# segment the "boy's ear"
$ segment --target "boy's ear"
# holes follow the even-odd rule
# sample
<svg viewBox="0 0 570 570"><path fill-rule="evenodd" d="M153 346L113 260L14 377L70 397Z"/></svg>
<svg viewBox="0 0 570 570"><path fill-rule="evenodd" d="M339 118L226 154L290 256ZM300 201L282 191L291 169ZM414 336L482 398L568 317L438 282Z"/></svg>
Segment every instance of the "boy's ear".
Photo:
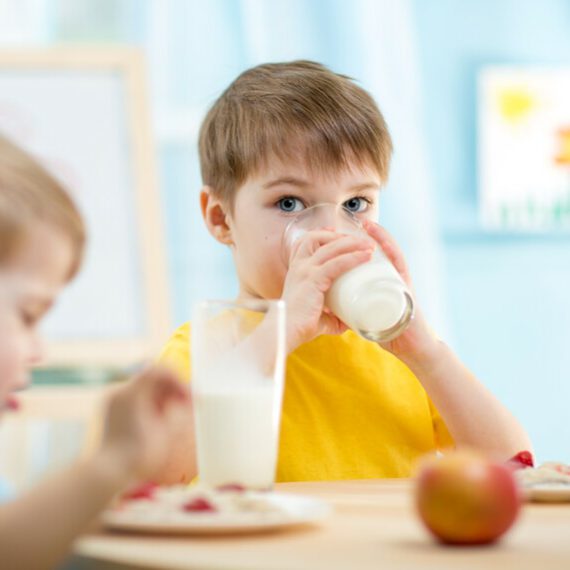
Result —
<svg viewBox="0 0 570 570"><path fill-rule="evenodd" d="M232 245L231 229L228 223L228 216L226 212L226 205L218 198L214 194L210 186L204 186L200 193L200 202L202 214L207 227L211 235L221 243L228 245Z"/></svg>

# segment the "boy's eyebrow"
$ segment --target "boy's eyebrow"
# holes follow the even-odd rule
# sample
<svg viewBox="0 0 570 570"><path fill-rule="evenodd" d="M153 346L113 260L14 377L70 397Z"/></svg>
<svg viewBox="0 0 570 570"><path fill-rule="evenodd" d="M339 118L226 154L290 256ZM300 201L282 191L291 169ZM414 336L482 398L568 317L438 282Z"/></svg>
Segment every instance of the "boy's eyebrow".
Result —
<svg viewBox="0 0 570 570"><path fill-rule="evenodd" d="M281 185L290 185L302 188L306 188L311 185L309 181L293 177L281 177L263 184L263 188L266 189ZM371 189L379 189L380 183L373 181L358 184L350 188L351 191L361 191Z"/></svg>
<svg viewBox="0 0 570 570"><path fill-rule="evenodd" d="M349 189L352 191L357 191L355 192L366 190L377 190L380 188L380 184L377 182L368 182L360 184L354 186Z"/></svg>
<svg viewBox="0 0 570 570"><path fill-rule="evenodd" d="M297 186L301 188L305 188L311 185L309 182L305 180L288 176L284 176L286 177L281 177L263 184L263 188L266 189L281 185L288 185Z"/></svg>

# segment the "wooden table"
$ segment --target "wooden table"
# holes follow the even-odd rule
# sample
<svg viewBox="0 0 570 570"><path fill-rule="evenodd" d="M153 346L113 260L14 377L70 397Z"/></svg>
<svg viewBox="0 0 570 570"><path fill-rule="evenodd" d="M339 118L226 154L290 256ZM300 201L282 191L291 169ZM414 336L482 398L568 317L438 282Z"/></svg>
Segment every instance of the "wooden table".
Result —
<svg viewBox="0 0 570 570"><path fill-rule="evenodd" d="M404 480L379 480L314 483L278 484L278 491L307 494L322 498L334 507L334 514L318 526L254 536L208 538L143 536L95 531L82 537L75 545L76 560L81 568L114 569L138 568L185 569L247 569L251 570L294 569L408 569L412 570L517 569L570 569L570 504L557 505L527 504L516 525L499 544L483 547L444 547L433 541L414 514L411 482Z"/></svg>

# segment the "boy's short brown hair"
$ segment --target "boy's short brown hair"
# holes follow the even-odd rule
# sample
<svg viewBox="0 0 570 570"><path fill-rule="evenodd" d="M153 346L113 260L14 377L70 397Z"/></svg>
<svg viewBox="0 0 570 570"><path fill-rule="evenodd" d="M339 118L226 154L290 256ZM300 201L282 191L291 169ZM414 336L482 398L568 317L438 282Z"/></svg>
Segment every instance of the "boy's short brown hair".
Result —
<svg viewBox="0 0 570 570"><path fill-rule="evenodd" d="M70 279L76 274L81 264L86 240L85 226L79 211L70 197L57 180L52 176L30 155L7 139L0 135L0 266L13 255L33 225L41 222L53 227L69 237L74 252L73 261L69 276Z"/></svg>
<svg viewBox="0 0 570 570"><path fill-rule="evenodd" d="M309 168L324 172L342 168L351 163L375 168L383 181L387 179L392 148L391 139L384 119L372 97L348 77L333 72L321 64L309 61L294 61L287 63L274 63L257 66L242 73L217 100L209 111L201 127L199 139L200 162L203 181L220 197L232 203L235 191L273 155L281 159L302 158Z"/></svg>

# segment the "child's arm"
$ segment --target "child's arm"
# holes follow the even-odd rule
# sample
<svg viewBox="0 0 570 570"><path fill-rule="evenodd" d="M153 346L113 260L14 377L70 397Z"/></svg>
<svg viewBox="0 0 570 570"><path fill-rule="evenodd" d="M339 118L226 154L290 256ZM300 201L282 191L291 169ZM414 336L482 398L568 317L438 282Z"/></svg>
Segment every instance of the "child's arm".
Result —
<svg viewBox="0 0 570 570"><path fill-rule="evenodd" d="M185 410L185 418L181 420L178 428L172 439L169 455L154 477L154 481L158 484L163 485L167 485L184 484L189 483L197 477L198 473L196 449L196 437L194 423L193 412L191 408Z"/></svg>
<svg viewBox="0 0 570 570"><path fill-rule="evenodd" d="M528 436L522 427L512 415L477 379L457 357L449 347L437 338L427 325L418 307L411 324L403 334L393 341L382 345L406 364L422 384L444 420L457 446L470 446L506 459L523 450L531 450L531 444ZM366 222L365 226L370 235L377 241L411 289L411 281L403 256L396 243L386 230L370 222Z"/></svg>
<svg viewBox="0 0 570 570"><path fill-rule="evenodd" d="M441 341L436 341L433 347L421 356L396 354L410 369L422 384L444 420L457 446L470 446L501 459L508 459L523 450L532 450L532 445L528 436L520 424L499 400L480 383L472 372L464 365L447 345Z"/></svg>
<svg viewBox="0 0 570 570"><path fill-rule="evenodd" d="M151 477L167 455L173 430L178 421L186 399L186 390L171 374L154 368L113 393L108 404L104 437L101 447L93 456L46 481L21 498L0 507L0 559L4 568L54 568L65 556L73 540L111 499L118 492L134 479Z"/></svg>

